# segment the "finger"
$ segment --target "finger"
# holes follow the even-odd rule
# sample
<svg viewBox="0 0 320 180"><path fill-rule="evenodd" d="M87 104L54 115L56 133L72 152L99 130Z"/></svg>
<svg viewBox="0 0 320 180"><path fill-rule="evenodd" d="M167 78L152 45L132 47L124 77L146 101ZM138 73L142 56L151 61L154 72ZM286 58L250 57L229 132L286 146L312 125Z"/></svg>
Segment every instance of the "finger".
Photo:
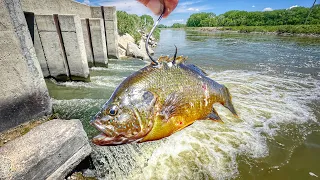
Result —
<svg viewBox="0 0 320 180"><path fill-rule="evenodd" d="M176 7L179 1L180 0L164 0L164 4L165 8L164 16L162 17L167 17Z"/></svg>
<svg viewBox="0 0 320 180"><path fill-rule="evenodd" d="M141 3L148 7L154 14L159 15L163 12L164 4L162 1L164 0L137 0Z"/></svg>

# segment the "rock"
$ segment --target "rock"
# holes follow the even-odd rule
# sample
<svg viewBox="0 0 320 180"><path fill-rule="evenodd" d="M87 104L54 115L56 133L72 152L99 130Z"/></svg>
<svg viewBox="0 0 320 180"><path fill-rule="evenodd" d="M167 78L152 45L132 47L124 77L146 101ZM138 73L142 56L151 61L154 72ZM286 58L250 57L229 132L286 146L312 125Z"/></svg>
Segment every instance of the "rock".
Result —
<svg viewBox="0 0 320 180"><path fill-rule="evenodd" d="M149 58L146 51L145 45L145 41L141 40L140 39L140 42L139 45L140 43L139 48L140 48L142 53L146 56L147 56L147 59L149 59ZM150 55L154 55L154 50L149 46L148 50L149 50Z"/></svg>
<svg viewBox="0 0 320 180"><path fill-rule="evenodd" d="M148 56L142 52L136 44L129 42L127 46L127 48L126 55L129 56L142 59L144 60L148 59Z"/></svg>
<svg viewBox="0 0 320 180"><path fill-rule="evenodd" d="M133 43L135 42L134 38L130 35L126 33L125 35L121 36L119 36L118 41L119 47L123 48L121 49L125 49L127 48L127 44L130 42Z"/></svg>
<svg viewBox="0 0 320 180"><path fill-rule="evenodd" d="M126 49L124 49L120 47L118 47L119 57L121 58L126 57Z"/></svg>
<svg viewBox="0 0 320 180"><path fill-rule="evenodd" d="M78 120L52 120L36 127L23 136L9 142L0 148L0 177L6 179L62 179L87 156L91 153L91 147L88 141L88 139L80 121Z"/></svg>

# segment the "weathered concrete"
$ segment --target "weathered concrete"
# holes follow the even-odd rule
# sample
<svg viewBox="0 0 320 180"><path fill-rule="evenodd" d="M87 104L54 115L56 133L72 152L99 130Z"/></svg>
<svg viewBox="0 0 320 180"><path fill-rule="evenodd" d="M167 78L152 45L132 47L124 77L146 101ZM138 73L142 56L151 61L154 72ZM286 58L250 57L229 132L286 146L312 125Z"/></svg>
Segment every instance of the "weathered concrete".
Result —
<svg viewBox="0 0 320 180"><path fill-rule="evenodd" d="M99 18L103 19L102 9L101 6L92 6L90 7L91 11L91 18Z"/></svg>
<svg viewBox="0 0 320 180"><path fill-rule="evenodd" d="M106 41L105 36L103 19L97 18L90 18L89 21L90 28L91 34L92 46L94 57L94 62L95 66L108 67L108 61L106 45Z"/></svg>
<svg viewBox="0 0 320 180"><path fill-rule="evenodd" d="M50 72L48 66L44 52L41 40L40 39L40 38L37 25L35 19L34 22L34 46L37 58L40 64L41 69L44 76L44 77L48 77L50 76Z"/></svg>
<svg viewBox="0 0 320 180"><path fill-rule="evenodd" d="M36 14L42 15L57 14L76 14L80 16L82 18L90 18L91 16L91 11L90 6L71 0L21 0L22 6L23 11L28 12L33 12Z"/></svg>
<svg viewBox="0 0 320 180"><path fill-rule="evenodd" d="M89 144L88 139L80 121L78 120L51 120L33 129L25 135L10 142L0 148L0 177L6 179L63 179L81 161L91 153L91 147Z"/></svg>
<svg viewBox="0 0 320 180"><path fill-rule="evenodd" d="M89 69L86 54L82 29L80 17L76 15L59 15L59 20L63 42L64 47L66 52L65 52L69 67L69 71L71 75L71 80L77 80L88 81L90 80L89 75Z"/></svg>
<svg viewBox="0 0 320 180"><path fill-rule="evenodd" d="M58 80L62 80L64 81L69 79L69 71L67 63L64 56L63 48L61 45L55 23L54 22L53 15L35 15L35 20L37 25L40 38L46 60L47 66L44 65L46 64L40 64L43 65L41 69L49 68L50 74L50 76L55 78Z"/></svg>
<svg viewBox="0 0 320 180"><path fill-rule="evenodd" d="M87 20L88 19L81 19L81 23L82 27L83 35L85 47L87 58L88 66L91 67L94 65L93 58L93 54L91 44L91 36L89 30L90 32L89 26Z"/></svg>
<svg viewBox="0 0 320 180"><path fill-rule="evenodd" d="M118 59L119 58L118 51L118 37L117 22L116 7L112 6L114 7L103 7L104 18L105 22L105 27L106 35L107 47L108 57L110 58L114 58Z"/></svg>
<svg viewBox="0 0 320 180"><path fill-rule="evenodd" d="M24 15L19 0L0 0L0 51L0 86L0 131L2 131L15 126L26 121L51 113L51 104L47 89L39 63L36 56L32 41Z"/></svg>

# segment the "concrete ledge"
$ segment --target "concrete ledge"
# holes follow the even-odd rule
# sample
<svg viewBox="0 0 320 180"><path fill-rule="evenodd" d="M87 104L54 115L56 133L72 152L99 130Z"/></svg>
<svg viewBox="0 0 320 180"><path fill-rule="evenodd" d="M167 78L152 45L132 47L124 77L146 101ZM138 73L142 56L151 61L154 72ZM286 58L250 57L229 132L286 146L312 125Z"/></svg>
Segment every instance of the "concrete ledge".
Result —
<svg viewBox="0 0 320 180"><path fill-rule="evenodd" d="M0 177L6 179L44 179L48 178L55 179L63 179L77 164L91 153L91 148L87 137L79 120L51 120L33 129L25 135L6 144L0 148Z"/></svg>

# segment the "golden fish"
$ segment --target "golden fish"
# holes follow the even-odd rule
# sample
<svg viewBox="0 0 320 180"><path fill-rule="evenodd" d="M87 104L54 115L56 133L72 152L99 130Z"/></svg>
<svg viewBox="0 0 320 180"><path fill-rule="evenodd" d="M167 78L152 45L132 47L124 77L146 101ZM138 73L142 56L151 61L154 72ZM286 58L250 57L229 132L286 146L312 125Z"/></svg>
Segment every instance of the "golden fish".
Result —
<svg viewBox="0 0 320 180"><path fill-rule="evenodd" d="M210 119L214 121L222 121L213 107L213 104L219 103L226 107L235 115L237 115L235 110L231 101L231 95L226 87L209 78L204 71L192 64L188 65L184 64L185 58L181 57L174 58L173 63L166 58L161 57L158 66L150 65L145 67L128 77L119 85L110 98L97 115L92 119L91 124L103 133L92 139L96 145L111 145L135 142L142 142L156 140L169 136L198 120Z"/></svg>

